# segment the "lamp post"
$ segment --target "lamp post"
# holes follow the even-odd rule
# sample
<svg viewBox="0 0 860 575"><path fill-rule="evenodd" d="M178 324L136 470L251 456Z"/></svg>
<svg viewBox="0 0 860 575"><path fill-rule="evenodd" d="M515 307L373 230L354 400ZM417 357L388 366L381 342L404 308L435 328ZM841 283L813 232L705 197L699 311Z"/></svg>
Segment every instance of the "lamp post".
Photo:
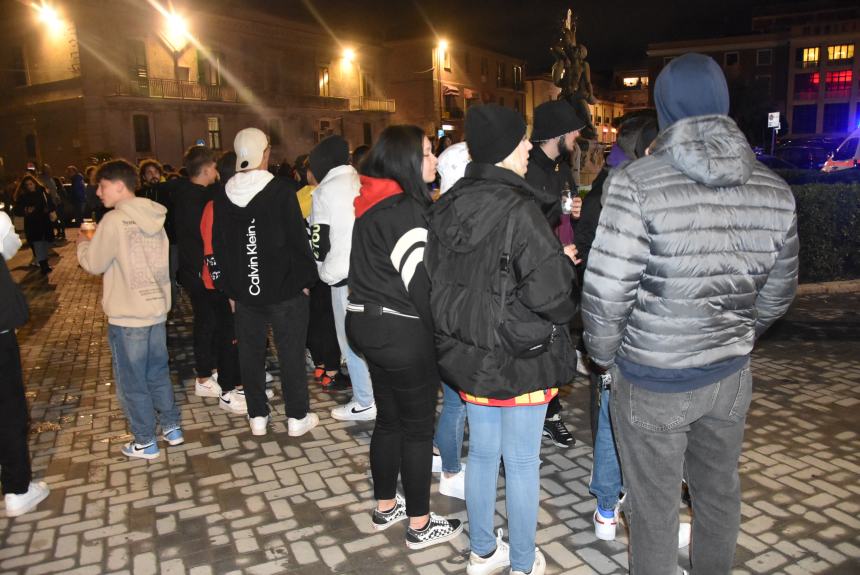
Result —
<svg viewBox="0 0 860 575"><path fill-rule="evenodd" d="M449 47L448 40L440 39L436 49L434 67L438 70L439 94L439 121L437 130L441 129L444 119L444 94L443 73L445 54Z"/></svg>
<svg viewBox="0 0 860 575"><path fill-rule="evenodd" d="M183 90L179 74L179 59L185 49L188 45L188 32L186 23L183 17L174 12L165 13L166 26L161 35L162 40L170 51L173 61L174 76L180 101L178 106L180 144L180 154L184 154L184 125L183 102Z"/></svg>

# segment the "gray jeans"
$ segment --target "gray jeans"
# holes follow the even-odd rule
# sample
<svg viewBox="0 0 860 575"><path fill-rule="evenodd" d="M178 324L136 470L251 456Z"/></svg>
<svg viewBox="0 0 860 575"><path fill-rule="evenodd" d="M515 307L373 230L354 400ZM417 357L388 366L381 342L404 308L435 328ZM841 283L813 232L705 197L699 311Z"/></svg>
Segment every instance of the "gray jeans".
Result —
<svg viewBox="0 0 860 575"><path fill-rule="evenodd" d="M612 419L628 495L622 507L630 529L630 572L635 575L673 575L679 572L677 547L680 489L685 466L688 485L695 510L690 557L695 575L725 574L731 571L740 521L740 491L738 461L742 446L745 420L751 398L752 378L748 362L743 369L713 384L690 392L674 393L656 393L633 385L622 377L617 367L613 368Z"/></svg>

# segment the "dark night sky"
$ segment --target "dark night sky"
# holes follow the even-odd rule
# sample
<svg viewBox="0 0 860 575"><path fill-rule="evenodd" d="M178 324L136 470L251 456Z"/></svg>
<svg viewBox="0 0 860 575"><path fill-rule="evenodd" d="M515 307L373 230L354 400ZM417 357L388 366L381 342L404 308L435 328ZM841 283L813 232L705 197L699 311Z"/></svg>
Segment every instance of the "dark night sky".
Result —
<svg viewBox="0 0 860 575"><path fill-rule="evenodd" d="M579 39L589 48L589 60L594 70L611 70L613 66L635 64L645 58L646 43L748 33L754 8L798 4L797 0L579 0L281 0L277 2L262 0L222 0L227 5L252 5L263 10L298 19L311 19L303 3L309 2L334 30L351 30L371 38L431 35L431 22L438 33L454 42L459 38L469 38L470 42L528 59L530 74L547 70L553 61L548 51L563 13L571 6L579 17ZM854 3L820 1L802 3L815 6Z"/></svg>

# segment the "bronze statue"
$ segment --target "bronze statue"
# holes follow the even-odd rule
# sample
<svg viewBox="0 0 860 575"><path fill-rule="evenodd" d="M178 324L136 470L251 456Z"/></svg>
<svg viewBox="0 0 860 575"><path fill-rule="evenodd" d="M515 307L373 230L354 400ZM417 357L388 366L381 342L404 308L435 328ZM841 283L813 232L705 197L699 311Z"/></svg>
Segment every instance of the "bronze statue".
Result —
<svg viewBox="0 0 860 575"><path fill-rule="evenodd" d="M568 9L562 23L560 37L552 47L551 51L556 60L552 69L553 84L561 88L561 92L557 98L565 100L573 106L578 116L586 123L586 127L581 131L583 137L587 139L593 139L597 136L588 105L596 103L590 76L590 64L586 61L587 55L587 49L583 44L577 43L576 36L577 22L572 9Z"/></svg>

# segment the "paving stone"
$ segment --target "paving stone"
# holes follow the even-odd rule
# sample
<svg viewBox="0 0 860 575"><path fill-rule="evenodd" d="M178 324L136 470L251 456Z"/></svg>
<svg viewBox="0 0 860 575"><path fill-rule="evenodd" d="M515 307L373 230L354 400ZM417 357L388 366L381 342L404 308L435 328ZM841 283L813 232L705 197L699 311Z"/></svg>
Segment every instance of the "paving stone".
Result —
<svg viewBox="0 0 860 575"><path fill-rule="evenodd" d="M188 573L195 575L294 573L298 575L403 573L444 574L465 572L468 536L418 552L407 551L400 526L379 534L369 520L373 497L368 454L372 424L332 421L327 412L346 397L329 397L311 383L311 407L322 416L320 426L302 439L286 436L282 394L275 396L271 429L264 439L251 436L245 419L221 411L215 399L194 396L191 313L184 295L167 328L174 391L182 412L186 444L163 449L161 458L149 462L121 457L118 447L130 438L116 395L106 334L107 325L100 308L100 279L86 275L75 263L73 244L55 248L61 256L47 281L30 281L24 254L10 268L30 299L32 320L18 332L34 430L30 440L36 478L48 480L53 494L33 513L14 519L0 517L0 573ZM789 315L760 340L752 356L755 385L741 465L744 499L734 574L850 572L860 558L860 434L856 430L856 409L860 402L860 361L855 350L860 333L855 310L860 309L860 294L842 296L804 296L797 299ZM548 574L617 573L627 570L626 535L613 544L595 539L590 521L594 502L587 489L592 455L588 416L588 386L583 377L561 392L565 418L579 442L565 451L543 442L538 540L548 559ZM434 511L466 520L464 502L439 496L435 477L431 504ZM507 531L503 484L500 478L495 525ZM689 568L688 551L679 552L682 566ZM269 352L270 368L278 374L276 357Z"/></svg>

